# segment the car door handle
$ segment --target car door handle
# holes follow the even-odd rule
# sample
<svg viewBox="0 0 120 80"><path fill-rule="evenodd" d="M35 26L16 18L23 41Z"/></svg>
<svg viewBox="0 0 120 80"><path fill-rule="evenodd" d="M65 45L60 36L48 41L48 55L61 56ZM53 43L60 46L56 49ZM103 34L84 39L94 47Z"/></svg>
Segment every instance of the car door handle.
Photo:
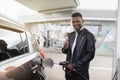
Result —
<svg viewBox="0 0 120 80"><path fill-rule="evenodd" d="M38 66L39 65L34 65L31 69L33 73L36 73L36 69Z"/></svg>

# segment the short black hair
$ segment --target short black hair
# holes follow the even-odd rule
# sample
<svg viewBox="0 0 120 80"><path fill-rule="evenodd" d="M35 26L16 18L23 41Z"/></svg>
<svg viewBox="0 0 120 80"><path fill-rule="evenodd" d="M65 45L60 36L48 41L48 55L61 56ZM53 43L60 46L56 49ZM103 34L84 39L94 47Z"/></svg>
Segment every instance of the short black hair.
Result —
<svg viewBox="0 0 120 80"><path fill-rule="evenodd" d="M78 12L76 12L72 14L72 17L78 17L78 16L82 18L82 14Z"/></svg>

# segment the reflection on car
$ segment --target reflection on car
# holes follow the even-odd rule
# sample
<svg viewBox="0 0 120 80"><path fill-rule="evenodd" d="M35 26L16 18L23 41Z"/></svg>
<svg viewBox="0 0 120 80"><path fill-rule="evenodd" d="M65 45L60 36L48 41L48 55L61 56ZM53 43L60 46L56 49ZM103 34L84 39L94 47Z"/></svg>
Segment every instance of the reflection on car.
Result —
<svg viewBox="0 0 120 80"><path fill-rule="evenodd" d="M16 49L8 49L7 46L8 45L5 41L1 39L0 42L0 61L5 60L12 57L22 54Z"/></svg>

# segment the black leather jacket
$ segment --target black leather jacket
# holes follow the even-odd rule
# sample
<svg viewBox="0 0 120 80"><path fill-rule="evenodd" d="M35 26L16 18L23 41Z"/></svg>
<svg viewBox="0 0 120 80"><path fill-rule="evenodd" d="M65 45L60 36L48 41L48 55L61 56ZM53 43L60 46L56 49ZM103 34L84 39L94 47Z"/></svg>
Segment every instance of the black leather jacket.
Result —
<svg viewBox="0 0 120 80"><path fill-rule="evenodd" d="M79 69L83 70L84 69L88 69L89 68L89 64L92 59L94 58L95 52L95 39L92 33L91 33L86 29L85 28L83 29L82 30L78 32L78 37L77 38L75 50L74 51L72 56L71 49L72 48L75 37L75 32L72 32L69 37L69 43L70 41L69 45L69 49L68 49L62 52L67 53L67 57L66 60L71 62L73 64L73 68L75 69Z"/></svg>

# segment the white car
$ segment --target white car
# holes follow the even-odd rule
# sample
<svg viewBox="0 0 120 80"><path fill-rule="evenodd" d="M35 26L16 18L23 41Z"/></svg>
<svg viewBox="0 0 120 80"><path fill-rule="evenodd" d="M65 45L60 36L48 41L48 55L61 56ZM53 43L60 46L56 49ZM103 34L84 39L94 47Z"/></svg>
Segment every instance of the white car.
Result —
<svg viewBox="0 0 120 80"><path fill-rule="evenodd" d="M2 16L0 14L0 40L2 41L4 40L6 42L8 50L15 50L19 52L19 53L12 51L15 53L10 52L10 53L1 49L0 50L0 80L45 80L45 75L44 68L42 64L42 62L45 58L44 53L42 51L38 51L37 45L34 43L37 41L32 41L32 37L30 33L25 29L24 30L24 26L23 26L18 23L14 21L9 19L8 17ZM0 46L1 47L2 47L1 43ZM5 57L6 56L8 57Z"/></svg>

